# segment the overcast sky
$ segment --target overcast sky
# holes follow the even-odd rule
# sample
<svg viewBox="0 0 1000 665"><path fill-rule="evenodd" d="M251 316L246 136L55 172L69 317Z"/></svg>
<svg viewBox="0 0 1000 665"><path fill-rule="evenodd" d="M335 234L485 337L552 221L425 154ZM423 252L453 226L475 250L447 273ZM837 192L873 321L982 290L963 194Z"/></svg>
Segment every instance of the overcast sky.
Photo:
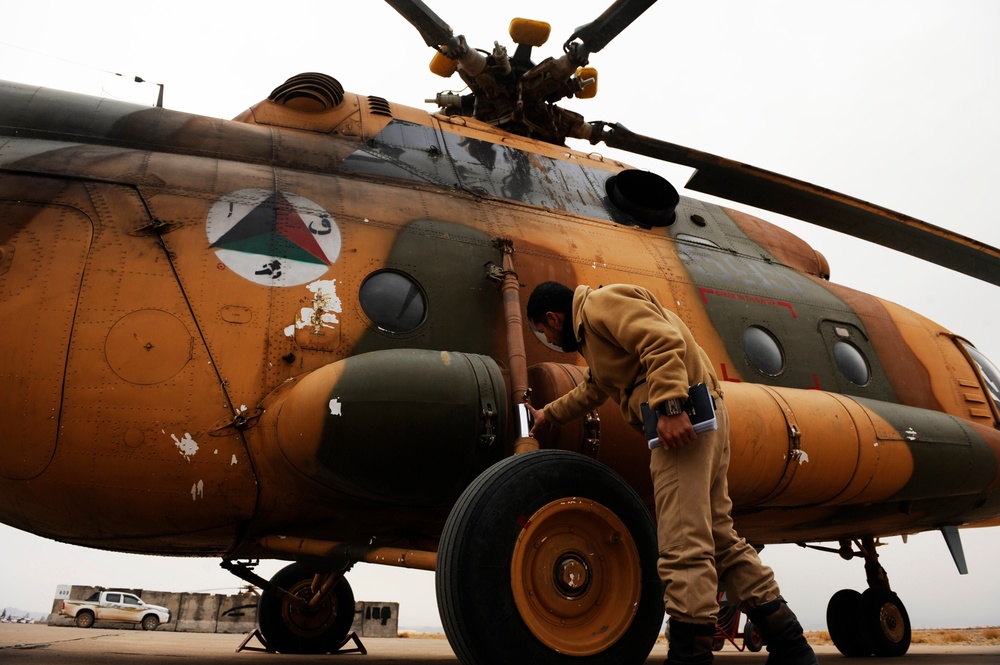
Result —
<svg viewBox="0 0 1000 665"><path fill-rule="evenodd" d="M591 120L619 121L634 131L708 151L828 187L1000 246L995 197L1000 176L1000 4L989 0L840 0L833 2L786 0L672 2L662 0L591 61L600 73L598 98L565 104ZM426 71L431 54L413 28L384 3L289 0L264 13L228 3L176 1L170 3L17 1L1 0L5 29L0 37L0 78L153 104L157 88L128 82L110 71L165 84L165 107L229 119L263 98L290 75L318 70L338 78L347 90L424 108L423 100L462 83L438 78ZM1000 361L998 288L848 237L761 212L805 239L829 258L833 280L912 308L971 340L993 361ZM62 545L0 526L0 605L47 611L57 584L96 584L182 591L235 588L239 582L211 560L183 560L111 554ZM958 576L940 534L888 540L881 558L916 627L1000 625L1000 575L994 567L1000 529L963 531L971 575ZM495 40L511 46L506 27L514 15L551 22L553 38L540 53L555 56L572 29L597 17L611 0L511 0L498 4L432 0L427 3L473 44L489 50ZM825 603L840 587L865 588L862 563L788 546L773 546L763 554L808 629L825 628ZM431 573L361 565L350 575L357 599L401 601L400 627L438 626ZM618 159L659 172L681 188L691 171L617 154ZM271 573L281 565L266 561L259 572Z"/></svg>

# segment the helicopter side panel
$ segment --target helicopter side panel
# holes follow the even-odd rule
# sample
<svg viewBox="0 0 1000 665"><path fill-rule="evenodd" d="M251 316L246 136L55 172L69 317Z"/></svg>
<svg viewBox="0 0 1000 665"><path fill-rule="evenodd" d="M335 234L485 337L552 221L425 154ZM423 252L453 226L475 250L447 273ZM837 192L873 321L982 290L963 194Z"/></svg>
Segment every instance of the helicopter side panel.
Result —
<svg viewBox="0 0 1000 665"><path fill-rule="evenodd" d="M4 313L0 320L0 339L21 341L18 345L4 343L0 365L0 402L3 406L6 445L0 446L0 476L9 480L29 480L43 473L55 453L70 337L84 268L94 235L93 223L85 212L70 202L74 196L85 196L82 185L28 177L5 179L0 190L0 293ZM34 196L24 196L27 191L35 192Z"/></svg>
<svg viewBox="0 0 1000 665"><path fill-rule="evenodd" d="M21 324L4 335L4 352L14 370L3 383L12 406L30 398L30 410L17 406L4 435L5 449L34 451L15 464L5 464L0 507L5 522L59 540L119 550L194 554L222 552L231 547L238 523L251 515L257 494L253 471L241 437L218 427L233 420L225 393L181 293L152 221L134 188L52 179L30 189L32 196L49 189L46 206L20 202L1 226L10 267L4 280L3 320ZM23 279L52 282L41 302L35 302L34 322L45 324L42 332L27 324ZM61 146L55 163L69 163L81 156L75 147ZM33 362L34 369L52 363L51 373L21 372L19 357ZM33 446L21 436L12 441L9 432L24 427L41 439ZM3 188L23 186L15 177L3 177ZM32 265L44 267L46 275L32 275ZM105 164L116 159L109 150ZM45 388L56 380L58 389Z"/></svg>
<svg viewBox="0 0 1000 665"><path fill-rule="evenodd" d="M68 366L59 456L65 483L73 493L106 507L99 512L88 510L89 501L79 502L79 510L66 510L78 529L95 534L116 533L118 542L139 549L218 552L231 545L237 525L252 513L257 493L254 474L241 436L225 428L236 413L178 284L169 253L164 250L157 229L137 191L127 187L94 185L89 189L102 230L92 252L83 282ZM114 500L122 496L140 496L136 501ZM160 542L157 534L170 534Z"/></svg>
<svg viewBox="0 0 1000 665"><path fill-rule="evenodd" d="M232 404L238 405L260 483L258 519L251 532L299 522L297 534L337 525L338 532L366 539L384 531L387 516L393 524L404 514L359 517L359 511L373 511L378 502L368 494L360 506L359 488L345 475L343 460L390 446L409 445L415 437L428 443L406 451L431 464L442 432L455 439L447 417L427 424L414 416L385 432L390 421L355 419L361 410L349 401L373 402L354 388L342 395L349 418L333 418L332 423L352 422L350 439L335 435L336 461L303 461L302 444L269 436L267 406L294 379L357 364L341 365L346 359L371 352L382 353L397 349L422 349L497 357L502 343L495 335L500 313L500 293L490 275L502 258L486 219L471 196L434 193L419 185L398 186L355 176L302 173L229 162L153 154L146 164L151 179L189 183L184 187L143 188L144 199L155 217L171 230L161 236ZM407 507L432 504L435 525L442 519L441 484L425 485L410 458L384 453L382 474L424 487L425 497L407 494ZM407 385L398 371L389 381L394 389L412 392L417 414L421 400L431 400L430 391ZM491 429L502 432L507 416L494 401ZM361 484L388 502L395 496L381 485L367 481ZM414 513L407 530L420 533L427 518ZM462 415L481 419L479 402ZM364 424L370 428L370 436L355 436ZM504 450L500 440L491 453Z"/></svg>

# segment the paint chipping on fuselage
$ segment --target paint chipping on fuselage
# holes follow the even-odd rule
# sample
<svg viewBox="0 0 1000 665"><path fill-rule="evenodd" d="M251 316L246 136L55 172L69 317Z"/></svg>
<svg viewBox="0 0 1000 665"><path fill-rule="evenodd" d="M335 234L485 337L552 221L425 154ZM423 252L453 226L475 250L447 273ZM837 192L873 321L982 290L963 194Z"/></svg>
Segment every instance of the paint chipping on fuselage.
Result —
<svg viewBox="0 0 1000 665"><path fill-rule="evenodd" d="M173 433L171 436L181 455L189 462L191 457L195 455L199 449L198 443L194 441L190 434L186 432L183 438L179 439Z"/></svg>

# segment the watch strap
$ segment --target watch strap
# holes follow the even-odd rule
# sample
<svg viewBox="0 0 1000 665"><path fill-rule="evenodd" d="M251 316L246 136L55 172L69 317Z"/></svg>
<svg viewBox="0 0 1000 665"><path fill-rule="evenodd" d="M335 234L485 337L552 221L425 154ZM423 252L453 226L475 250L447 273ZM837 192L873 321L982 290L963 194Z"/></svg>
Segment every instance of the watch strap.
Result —
<svg viewBox="0 0 1000 665"><path fill-rule="evenodd" d="M684 408L685 400L678 398L673 399L669 399L662 402L658 405L656 410L661 414L667 416L675 416L684 412Z"/></svg>

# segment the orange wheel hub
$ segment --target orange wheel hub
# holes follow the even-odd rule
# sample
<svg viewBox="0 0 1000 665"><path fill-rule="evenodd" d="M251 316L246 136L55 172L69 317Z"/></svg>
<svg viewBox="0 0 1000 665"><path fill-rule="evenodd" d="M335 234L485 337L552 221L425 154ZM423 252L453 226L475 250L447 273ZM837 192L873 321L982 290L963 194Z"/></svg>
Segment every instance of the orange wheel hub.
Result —
<svg viewBox="0 0 1000 665"><path fill-rule="evenodd" d="M576 656L592 655L603 651L615 643L627 630L636 614L640 596L641 578L639 555L633 538L619 518L606 507L592 500L571 497L554 501L540 508L524 525L515 545L511 563L511 580L514 599L522 619L536 638L555 651Z"/></svg>

